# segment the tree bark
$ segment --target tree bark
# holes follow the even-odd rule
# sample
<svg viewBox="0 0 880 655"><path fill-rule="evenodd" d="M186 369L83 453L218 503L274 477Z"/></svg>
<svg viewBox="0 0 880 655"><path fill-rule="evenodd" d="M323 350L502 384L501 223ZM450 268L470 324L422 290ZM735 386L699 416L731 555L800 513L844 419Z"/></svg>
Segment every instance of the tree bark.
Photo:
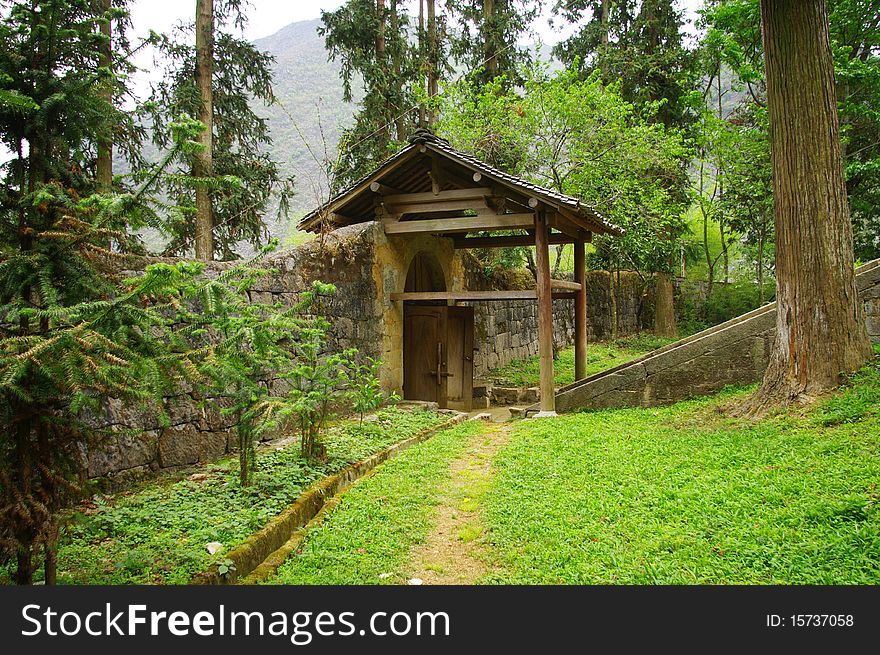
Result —
<svg viewBox="0 0 880 655"><path fill-rule="evenodd" d="M113 142L109 134L97 140L96 182L97 190L102 193L108 193L112 186L112 154ZM105 42L100 45L98 66L102 68L112 69L112 28L110 20L106 20L100 24L100 32L105 38ZM112 88L109 82L101 87L100 96L109 107L112 103ZM101 11L105 13L111 9L111 0L101 0Z"/></svg>
<svg viewBox="0 0 880 655"><path fill-rule="evenodd" d="M494 21L495 9L494 0L484 0L483 5L483 26L482 26L484 46L484 58L486 70L490 79L494 79L498 74L498 63L495 42L495 28Z"/></svg>
<svg viewBox="0 0 880 655"><path fill-rule="evenodd" d="M212 176L213 118L213 92L212 85L213 65L214 17L213 0L197 0L196 11L196 62L195 81L200 95L200 105L199 120L207 127L199 139L205 150L197 154L193 168L194 177L201 179L196 186L195 258L202 260L212 260L214 255L213 238L213 212L210 191L204 180Z"/></svg>
<svg viewBox="0 0 880 655"><path fill-rule="evenodd" d="M782 405L806 402L841 383L842 375L856 371L872 355L864 314L855 283L851 223L843 173L839 128L825 0L761 0L761 7L772 159L776 237L777 312L777 335L764 379L758 393L738 409L738 414L756 416Z"/></svg>
<svg viewBox="0 0 880 655"><path fill-rule="evenodd" d="M673 297L674 289L671 277L667 272L658 272L655 276L655 331L656 335L673 337L677 336L677 329L674 308L674 301Z"/></svg>
<svg viewBox="0 0 880 655"><path fill-rule="evenodd" d="M427 89L429 98L437 96L439 91L438 78L438 44L436 14L435 0L427 0L427 22L428 36ZM435 111L431 109L428 114L428 121L430 125L434 125L438 119Z"/></svg>

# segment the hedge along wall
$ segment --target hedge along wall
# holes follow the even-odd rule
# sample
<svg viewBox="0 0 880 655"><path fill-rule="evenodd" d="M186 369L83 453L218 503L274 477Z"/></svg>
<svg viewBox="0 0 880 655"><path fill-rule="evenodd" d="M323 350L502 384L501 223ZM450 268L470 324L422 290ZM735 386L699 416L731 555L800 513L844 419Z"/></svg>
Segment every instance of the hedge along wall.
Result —
<svg viewBox="0 0 880 655"><path fill-rule="evenodd" d="M418 253L429 252L442 267L447 290L490 289L499 284L488 279L477 262L467 251L454 251L450 239L427 236L408 239L386 237L377 222L342 228L298 247L275 252L262 264L276 272L261 279L249 293L252 300L289 306L298 301L314 280L333 283L338 291L329 301L327 314L332 323L329 346L335 350L355 347L364 355L383 360L380 377L386 389L400 392L402 385L402 303L389 301L391 292L402 291L411 260ZM120 486L162 471L170 472L198 463L212 460L232 451L236 442L233 417L223 417L217 407L200 407L201 399L188 389L164 400L171 426L162 428L154 412L145 413L115 400L109 402L96 422L114 427L115 434L85 450L84 457L90 478L109 476ZM481 377L491 368L537 353L537 304L533 301L475 302L475 377ZM588 274L588 319L590 339L607 339L612 334L609 274L599 271ZM619 335L637 332L641 285L636 274L623 273L616 285ZM559 347L571 344L573 339L573 300L554 300L555 338ZM124 274L135 275L152 261L175 261L132 257L124 261ZM207 275L216 274L233 264L214 262L207 266ZM275 391L282 392L281 381L269 380ZM649 309L642 312L651 318Z"/></svg>

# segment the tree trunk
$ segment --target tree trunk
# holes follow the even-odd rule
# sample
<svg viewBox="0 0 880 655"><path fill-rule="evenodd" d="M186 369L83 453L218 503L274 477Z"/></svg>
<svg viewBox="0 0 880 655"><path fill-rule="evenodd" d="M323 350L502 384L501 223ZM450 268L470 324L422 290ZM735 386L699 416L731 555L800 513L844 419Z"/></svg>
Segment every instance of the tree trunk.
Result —
<svg viewBox="0 0 880 655"><path fill-rule="evenodd" d="M427 79L426 81L427 65L425 27L425 0L419 0L418 31L418 50L421 57L425 57L425 60L421 62L421 68L419 74L419 80L418 84L421 89L427 91ZM424 102L419 105L419 128L425 128L426 124L426 108Z"/></svg>
<svg viewBox="0 0 880 655"><path fill-rule="evenodd" d="M97 190L102 193L110 192L112 185L112 138L107 134L97 140L96 180ZM105 42L100 45L98 66L102 68L111 69L112 65L112 47L111 43L112 33L111 21L107 20L100 24L100 32L105 38ZM101 86L100 97L109 106L113 104L112 87L109 82ZM101 0L101 11L105 13L111 9L111 0Z"/></svg>
<svg viewBox="0 0 880 655"><path fill-rule="evenodd" d="M207 128L199 137L204 150L196 155L193 171L195 177L204 180L212 176L213 119L213 95L212 84L213 62L214 20L213 0L197 0L196 11L196 61L195 82L199 91L200 101L199 119ZM198 260L213 260L213 212L210 191L206 183L198 182L196 188L195 256Z"/></svg>
<svg viewBox="0 0 880 655"><path fill-rule="evenodd" d="M763 267L764 245L764 238L763 234L759 237L758 244L757 278L759 289L759 304L764 305L764 282Z"/></svg>
<svg viewBox="0 0 880 655"><path fill-rule="evenodd" d="M615 274L613 270L609 270L609 285L611 330L610 328L611 340L616 340L618 337L618 322L617 299L617 294L615 282Z"/></svg>
<svg viewBox="0 0 880 655"><path fill-rule="evenodd" d="M658 272L655 276L655 323L654 330L657 335L673 337L677 336L677 329L674 308L674 289L671 277L667 272Z"/></svg>
<svg viewBox="0 0 880 655"><path fill-rule="evenodd" d="M391 0L390 10L391 14L390 24L394 46L392 53L394 75L395 93L395 99L403 98L401 61L400 44L401 39L398 8L398 0ZM396 140L402 142L407 138L404 115L401 115L402 106L393 108L393 116L395 116L395 126Z"/></svg>
<svg viewBox="0 0 880 655"><path fill-rule="evenodd" d="M497 53L495 43L495 30L494 19L495 9L494 0L484 0L483 5L483 24L482 28L484 45L484 58L486 70L490 79L494 79L498 74L498 66Z"/></svg>
<svg viewBox="0 0 880 655"><path fill-rule="evenodd" d="M438 46L437 27L435 5L435 0L427 0L428 55L427 68L428 90L427 88L429 98L435 97L439 92L438 79ZM438 119L435 111L431 109L428 114L428 121L430 125L434 125Z"/></svg>
<svg viewBox="0 0 880 655"><path fill-rule="evenodd" d="M825 0L761 0L761 6L772 158L776 236L777 312L777 336L760 390L737 411L745 415L760 415L777 406L806 401L838 385L843 375L859 369L871 354L864 314L855 283L851 224L843 174L835 90Z"/></svg>

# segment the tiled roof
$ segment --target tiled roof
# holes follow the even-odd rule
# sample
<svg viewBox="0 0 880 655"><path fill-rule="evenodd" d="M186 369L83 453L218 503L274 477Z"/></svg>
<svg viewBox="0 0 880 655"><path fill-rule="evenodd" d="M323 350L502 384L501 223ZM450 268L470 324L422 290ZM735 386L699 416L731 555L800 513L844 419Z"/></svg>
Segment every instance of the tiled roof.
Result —
<svg viewBox="0 0 880 655"><path fill-rule="evenodd" d="M316 218L333 205L337 205L349 195L396 167L401 161L409 157L414 151L422 146L441 154L447 158L490 179L550 203L563 206L583 216L606 232L614 234L622 234L623 230L605 219L595 209L575 198L532 183L491 166L473 156L453 148L447 140L439 137L427 130L418 129L409 140L410 145L383 162L377 169L348 186L327 203L307 214L299 223L300 229L310 229Z"/></svg>

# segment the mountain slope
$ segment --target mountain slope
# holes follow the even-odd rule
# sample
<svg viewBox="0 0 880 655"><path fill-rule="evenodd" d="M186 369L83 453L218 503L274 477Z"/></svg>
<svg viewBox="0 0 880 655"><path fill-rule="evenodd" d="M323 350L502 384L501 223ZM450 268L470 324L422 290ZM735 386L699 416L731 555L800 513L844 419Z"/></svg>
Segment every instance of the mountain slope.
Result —
<svg viewBox="0 0 880 655"><path fill-rule="evenodd" d="M278 103L270 107L258 106L256 112L267 118L271 129L272 141L269 150L285 174L296 175L296 194L291 203L291 214L286 220L273 210L264 218L273 236L285 237L297 218L327 199L327 159L332 160L343 129L352 123L357 104L344 102L339 63L329 61L322 37L316 33L321 21L317 19L290 24L271 36L255 41L257 47L276 57L274 90ZM361 97L357 88L355 101Z"/></svg>

